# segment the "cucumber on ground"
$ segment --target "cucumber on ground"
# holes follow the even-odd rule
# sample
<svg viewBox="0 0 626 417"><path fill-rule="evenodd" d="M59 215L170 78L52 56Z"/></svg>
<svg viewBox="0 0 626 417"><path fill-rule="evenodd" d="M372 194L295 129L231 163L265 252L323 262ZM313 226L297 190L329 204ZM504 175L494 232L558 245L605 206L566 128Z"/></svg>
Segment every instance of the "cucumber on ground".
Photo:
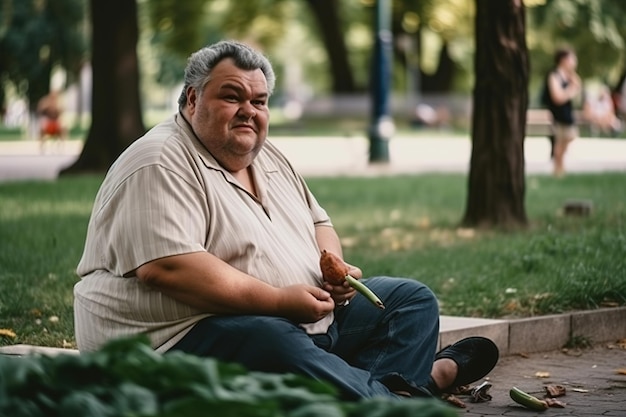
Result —
<svg viewBox="0 0 626 417"><path fill-rule="evenodd" d="M514 386L509 392L511 399L517 403L527 408L538 411L543 411L549 408L548 404L544 401L525 392Z"/></svg>

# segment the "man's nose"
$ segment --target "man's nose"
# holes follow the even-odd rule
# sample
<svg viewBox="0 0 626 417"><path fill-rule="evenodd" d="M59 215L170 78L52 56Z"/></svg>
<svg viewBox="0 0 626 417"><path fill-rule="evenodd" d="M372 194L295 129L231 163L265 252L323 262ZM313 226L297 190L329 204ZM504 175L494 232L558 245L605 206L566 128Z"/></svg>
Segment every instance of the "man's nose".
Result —
<svg viewBox="0 0 626 417"><path fill-rule="evenodd" d="M244 101L241 105L238 112L241 117L245 117L247 120L256 116L256 110L252 104L252 103L248 101Z"/></svg>

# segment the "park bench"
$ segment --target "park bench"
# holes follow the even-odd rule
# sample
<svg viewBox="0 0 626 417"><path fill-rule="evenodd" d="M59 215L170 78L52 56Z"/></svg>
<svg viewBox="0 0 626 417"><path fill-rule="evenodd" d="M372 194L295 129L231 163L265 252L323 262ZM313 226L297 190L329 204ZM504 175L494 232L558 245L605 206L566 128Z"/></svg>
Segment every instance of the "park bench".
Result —
<svg viewBox="0 0 626 417"><path fill-rule="evenodd" d="M550 136L552 132L551 128L552 124L552 118L549 110L540 108L528 109L526 115L526 136ZM586 132L593 130L590 124L583 115L583 111L575 111L575 118L577 126L583 131Z"/></svg>

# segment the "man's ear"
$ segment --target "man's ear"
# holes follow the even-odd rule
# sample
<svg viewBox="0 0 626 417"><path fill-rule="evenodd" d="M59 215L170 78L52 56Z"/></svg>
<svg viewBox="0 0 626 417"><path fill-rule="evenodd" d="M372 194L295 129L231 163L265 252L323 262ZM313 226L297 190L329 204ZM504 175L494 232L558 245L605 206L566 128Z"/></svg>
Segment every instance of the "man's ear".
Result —
<svg viewBox="0 0 626 417"><path fill-rule="evenodd" d="M197 96L195 87L189 86L188 85L186 93L187 97L187 106L191 111L195 110L195 105L196 107L198 97Z"/></svg>

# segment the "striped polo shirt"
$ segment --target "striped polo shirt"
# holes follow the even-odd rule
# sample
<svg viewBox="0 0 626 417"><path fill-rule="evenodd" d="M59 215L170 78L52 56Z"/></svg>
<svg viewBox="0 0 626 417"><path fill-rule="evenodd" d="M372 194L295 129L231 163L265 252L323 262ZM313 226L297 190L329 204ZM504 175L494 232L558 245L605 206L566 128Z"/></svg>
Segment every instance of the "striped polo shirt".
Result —
<svg viewBox="0 0 626 417"><path fill-rule="evenodd" d="M84 251L77 268L80 279L74 288L75 330L78 347L82 351L96 350L110 339L141 333L148 335L155 350L166 351L182 338L194 323L210 315L167 296L141 283L134 275L136 268L157 258L202 251L207 251L240 270L272 285L279 287L297 284L321 285L322 279L319 267L319 250L315 238L315 226L333 226L327 214L318 203L301 177L277 148L267 140L251 166L258 197L247 192L230 173L222 168L195 136L189 124L178 114L154 128L127 148L109 170L96 197L88 227ZM334 318L331 314L318 322L302 325L311 334L325 332Z"/></svg>

